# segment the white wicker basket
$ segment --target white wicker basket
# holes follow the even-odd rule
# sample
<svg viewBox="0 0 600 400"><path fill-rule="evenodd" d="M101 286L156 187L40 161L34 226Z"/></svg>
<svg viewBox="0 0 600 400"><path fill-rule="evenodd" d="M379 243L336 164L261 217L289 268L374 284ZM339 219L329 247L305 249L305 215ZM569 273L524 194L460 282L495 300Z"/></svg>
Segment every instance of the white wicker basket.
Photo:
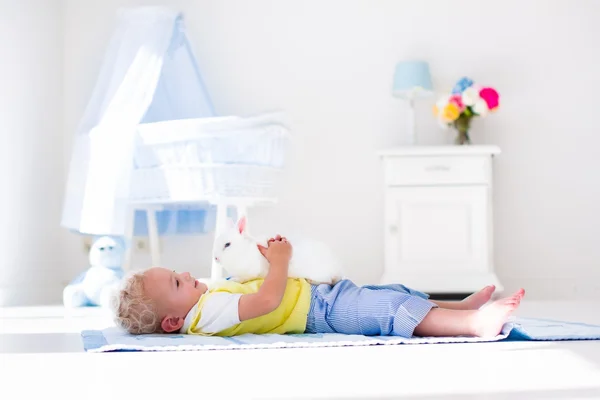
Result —
<svg viewBox="0 0 600 400"><path fill-rule="evenodd" d="M222 165L173 166L154 168L133 169L130 199L136 201L191 201L204 198L219 197L274 198L277 194L278 178L283 170L276 168L247 165Z"/></svg>
<svg viewBox="0 0 600 400"><path fill-rule="evenodd" d="M169 166L194 165L203 163L222 164L242 164L268 166L279 168L284 166L285 154L289 138L289 132L283 125L276 123L265 124L263 120L245 119L235 123L229 121L208 123L203 119L190 119L159 122L150 124L142 124L138 126L138 141L134 160L136 168L147 168Z"/></svg>
<svg viewBox="0 0 600 400"><path fill-rule="evenodd" d="M275 198L277 179L284 165L289 137L288 129L278 121L278 114L267 114L249 118L223 117L166 121L138 125L137 141L132 174L130 199L134 201L191 201L213 197L234 197Z"/></svg>

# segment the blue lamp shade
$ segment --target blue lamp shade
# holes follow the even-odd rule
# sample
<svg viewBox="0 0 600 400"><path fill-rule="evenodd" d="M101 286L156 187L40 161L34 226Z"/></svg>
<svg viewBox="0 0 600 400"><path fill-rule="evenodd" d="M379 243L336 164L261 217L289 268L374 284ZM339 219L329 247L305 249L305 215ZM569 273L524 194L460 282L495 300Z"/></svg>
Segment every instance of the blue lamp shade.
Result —
<svg viewBox="0 0 600 400"><path fill-rule="evenodd" d="M429 96L433 91L432 83L428 63L424 61L405 61L397 64L395 70L392 92L394 96L407 98L408 97L422 97Z"/></svg>

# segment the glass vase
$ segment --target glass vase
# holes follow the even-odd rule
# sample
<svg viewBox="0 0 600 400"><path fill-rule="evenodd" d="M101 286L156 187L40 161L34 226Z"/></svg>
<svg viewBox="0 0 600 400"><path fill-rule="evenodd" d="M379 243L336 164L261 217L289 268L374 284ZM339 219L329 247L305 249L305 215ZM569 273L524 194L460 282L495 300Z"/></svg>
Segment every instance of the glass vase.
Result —
<svg viewBox="0 0 600 400"><path fill-rule="evenodd" d="M472 117L461 114L458 119L454 121L454 126L458 133L457 137L455 139L455 144L460 145L471 145L471 140L469 135L470 125Z"/></svg>

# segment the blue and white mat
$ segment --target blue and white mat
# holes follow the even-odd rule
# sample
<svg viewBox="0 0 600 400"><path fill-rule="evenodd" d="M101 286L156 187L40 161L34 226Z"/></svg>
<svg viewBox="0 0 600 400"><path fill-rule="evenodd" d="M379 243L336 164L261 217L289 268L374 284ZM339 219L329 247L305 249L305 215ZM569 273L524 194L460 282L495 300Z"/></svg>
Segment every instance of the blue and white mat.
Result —
<svg viewBox="0 0 600 400"><path fill-rule="evenodd" d="M115 327L111 327L103 330L87 330L82 332L84 348L87 352L131 351L184 351L284 348L352 346L445 343L488 342L507 340L532 341L585 340L600 340L600 326L572 322L525 318L514 318L504 325L501 335L491 338L457 337L443 337L405 338L393 337L332 334L295 334L281 335L271 334L261 335L247 334L228 338L178 334L142 335L130 335Z"/></svg>

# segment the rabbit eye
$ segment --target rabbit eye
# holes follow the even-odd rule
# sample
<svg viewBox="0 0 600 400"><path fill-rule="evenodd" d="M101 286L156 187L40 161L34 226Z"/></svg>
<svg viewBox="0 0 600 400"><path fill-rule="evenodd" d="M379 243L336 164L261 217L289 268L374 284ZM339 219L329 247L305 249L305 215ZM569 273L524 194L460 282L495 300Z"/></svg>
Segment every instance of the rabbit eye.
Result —
<svg viewBox="0 0 600 400"><path fill-rule="evenodd" d="M228 242L226 244L225 242L224 249L225 249L230 246L230 244L232 243Z"/></svg>

